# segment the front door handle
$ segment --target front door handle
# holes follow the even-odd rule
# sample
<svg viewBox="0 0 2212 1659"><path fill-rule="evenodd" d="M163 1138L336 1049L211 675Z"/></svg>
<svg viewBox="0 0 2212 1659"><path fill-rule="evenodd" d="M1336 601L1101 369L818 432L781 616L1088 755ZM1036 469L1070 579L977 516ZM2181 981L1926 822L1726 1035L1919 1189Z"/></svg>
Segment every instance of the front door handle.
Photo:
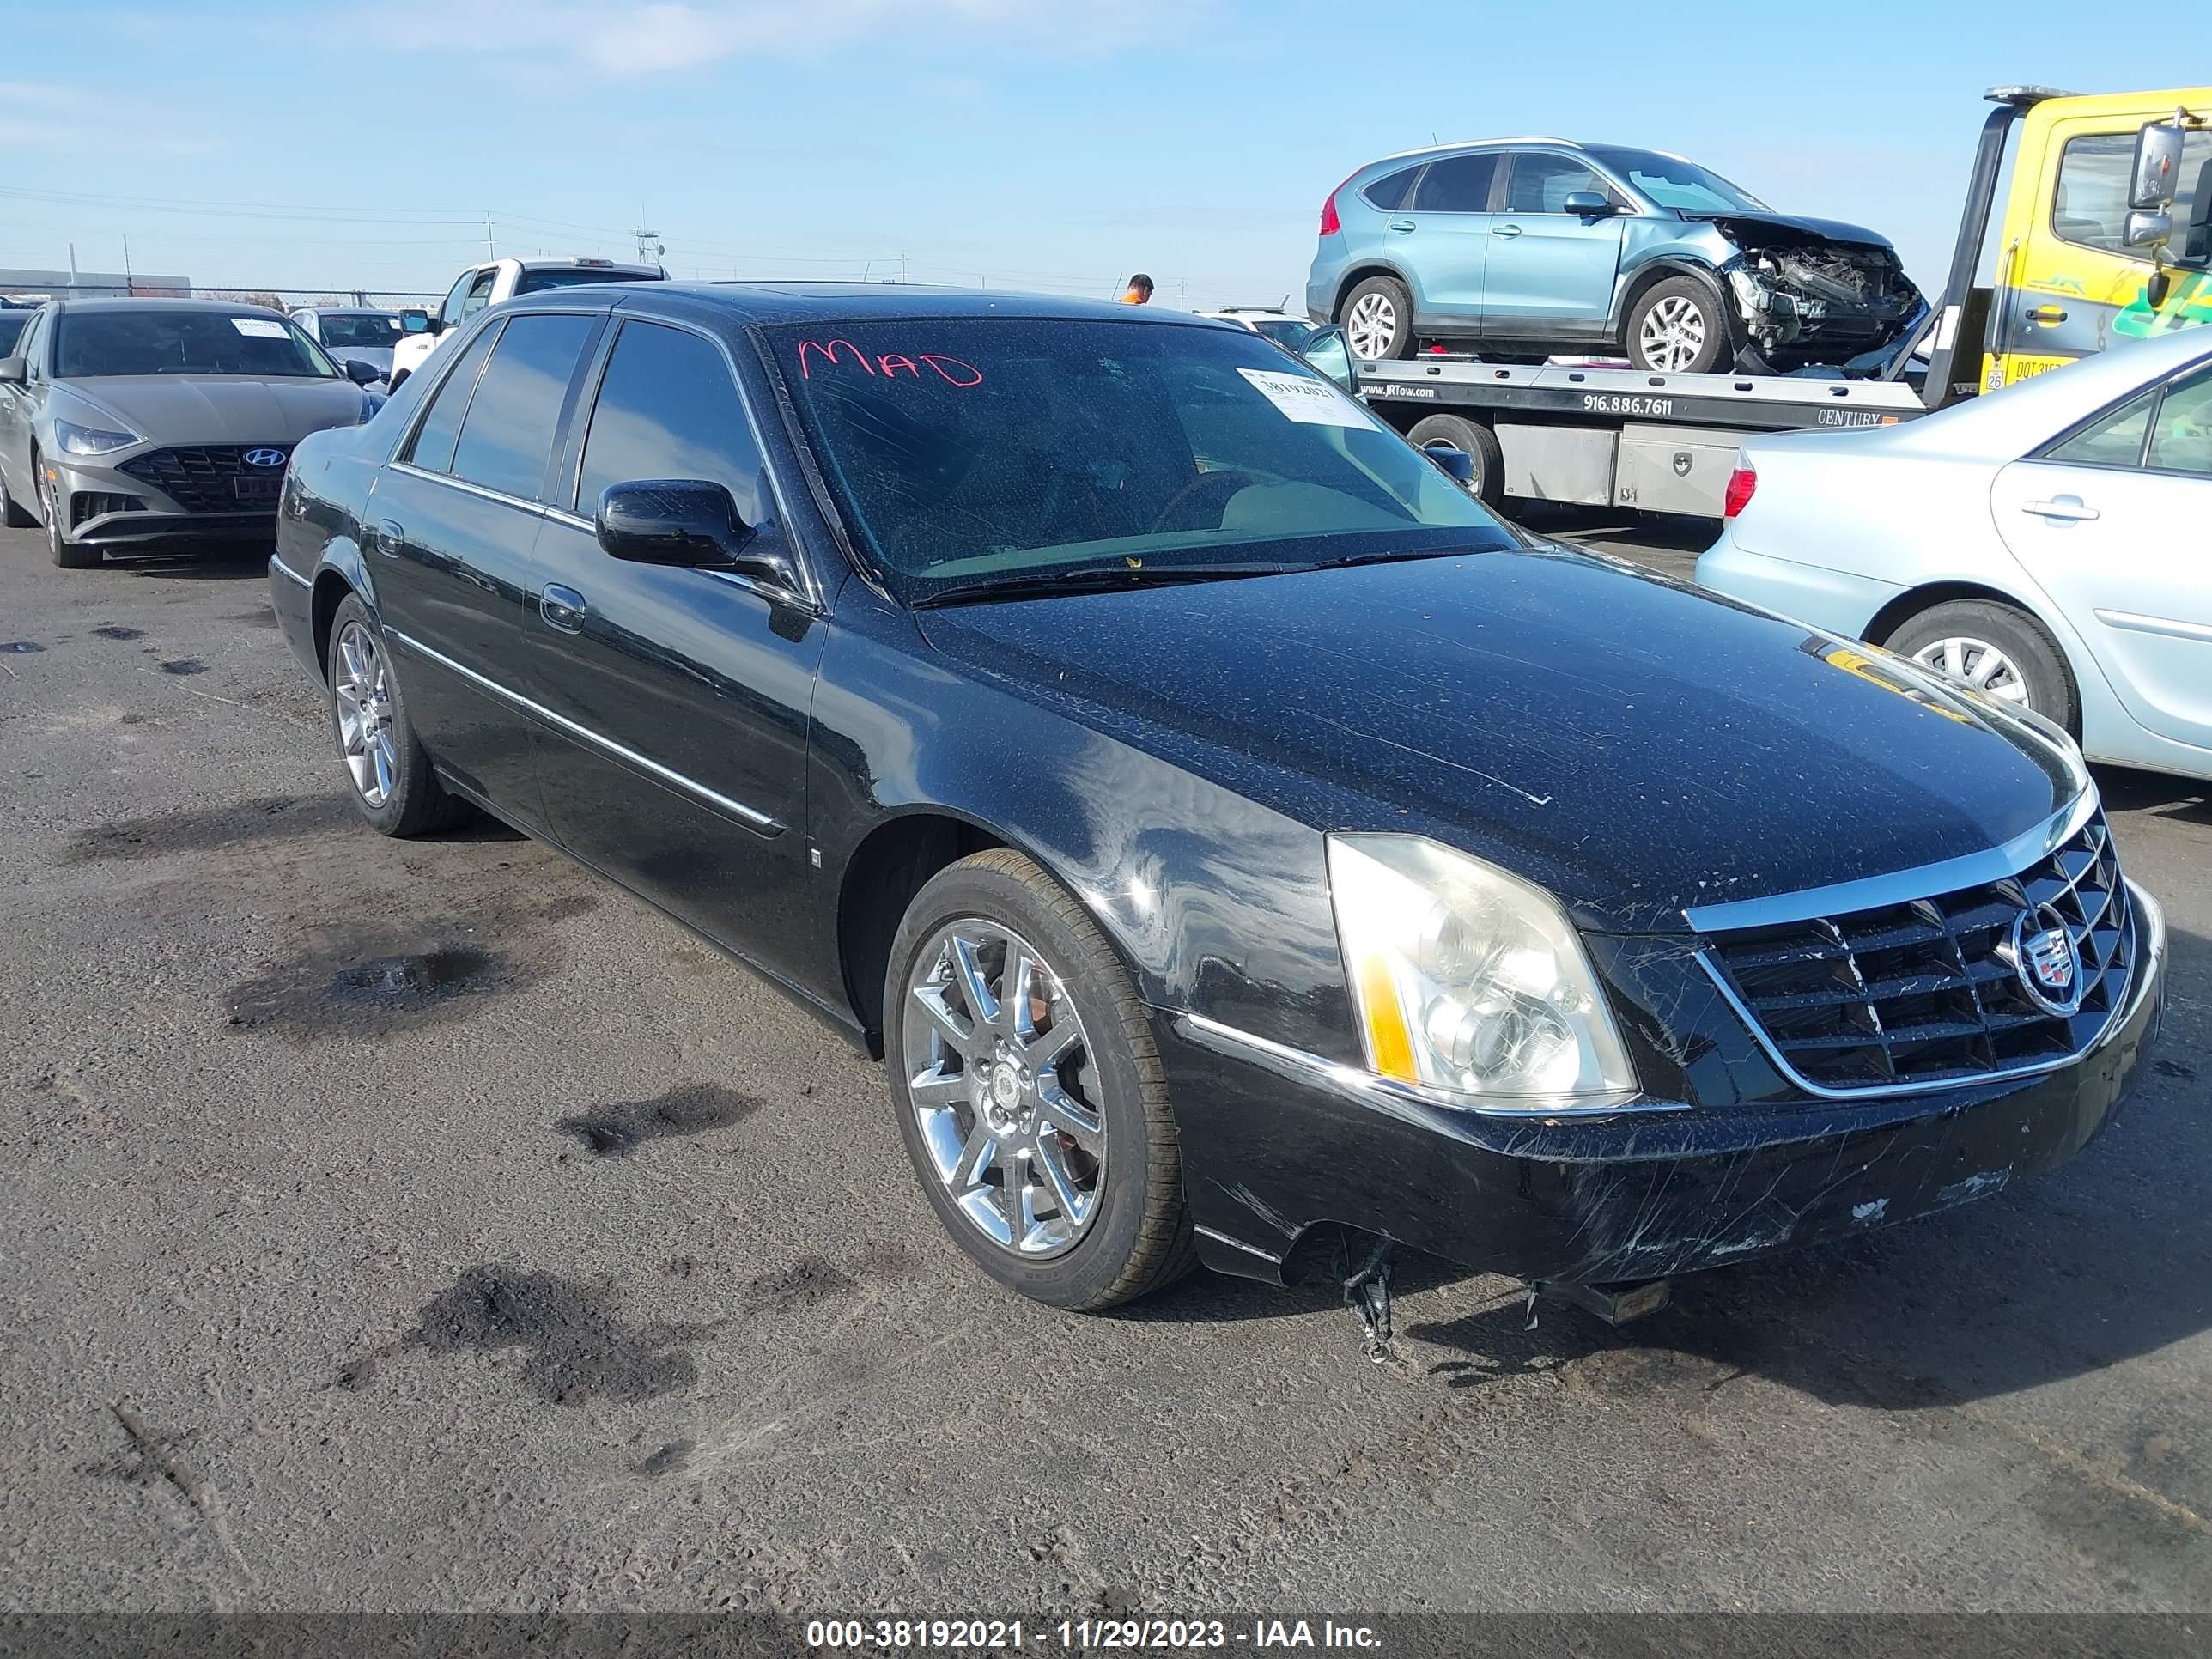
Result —
<svg viewBox="0 0 2212 1659"><path fill-rule="evenodd" d="M378 550L388 556L396 556L404 539L404 527L397 521L386 519L378 524L375 540Z"/></svg>
<svg viewBox="0 0 2212 1659"><path fill-rule="evenodd" d="M558 584L548 584L542 589L540 615L546 624L560 631L578 635L582 631L586 616L586 604L582 595L572 588Z"/></svg>
<svg viewBox="0 0 2212 1659"><path fill-rule="evenodd" d="M2052 305L2042 305L2027 311L2024 314L2027 319L2039 325L2048 326L2063 323L2067 320L2068 313Z"/></svg>
<svg viewBox="0 0 2212 1659"><path fill-rule="evenodd" d="M1522 234L1522 228L1516 224L1493 225L1491 231L1492 234L1506 238L1516 237Z"/></svg>
<svg viewBox="0 0 2212 1659"><path fill-rule="evenodd" d="M2087 506L2077 497L2068 495L2057 496L2049 501L2023 502L2021 511L2050 520L2062 522L2093 521L2101 517L2099 510Z"/></svg>
<svg viewBox="0 0 2212 1659"><path fill-rule="evenodd" d="M1398 218L1388 222L1388 228L1391 231L1402 234L1413 232L1416 228L1416 222L1409 218Z"/></svg>

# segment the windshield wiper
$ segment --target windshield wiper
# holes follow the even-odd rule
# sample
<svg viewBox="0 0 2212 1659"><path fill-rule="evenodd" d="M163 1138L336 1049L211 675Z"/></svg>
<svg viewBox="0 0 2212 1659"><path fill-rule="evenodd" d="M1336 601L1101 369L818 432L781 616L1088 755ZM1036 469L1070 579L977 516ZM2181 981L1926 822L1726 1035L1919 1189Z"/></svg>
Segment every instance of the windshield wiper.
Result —
<svg viewBox="0 0 2212 1659"><path fill-rule="evenodd" d="M912 602L915 608L1111 591L1154 586L1280 574L1316 568L1311 563L1240 562L1231 563L1093 567L1056 572L1042 572L998 580L956 584L924 594Z"/></svg>
<svg viewBox="0 0 2212 1659"><path fill-rule="evenodd" d="M1363 553L1322 562L1310 568L1331 569L1413 560L1467 556L1474 554L1509 550L1479 546L1462 545L1439 549L1417 549L1401 548Z"/></svg>

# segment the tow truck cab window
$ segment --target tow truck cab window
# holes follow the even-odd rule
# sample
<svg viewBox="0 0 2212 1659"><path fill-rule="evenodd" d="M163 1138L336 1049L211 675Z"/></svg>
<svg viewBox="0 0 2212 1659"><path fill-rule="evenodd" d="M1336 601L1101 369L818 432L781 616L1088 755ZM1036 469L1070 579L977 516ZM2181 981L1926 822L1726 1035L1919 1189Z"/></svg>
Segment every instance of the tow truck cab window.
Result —
<svg viewBox="0 0 2212 1659"><path fill-rule="evenodd" d="M2149 250L2128 246L2124 234L2130 207L2128 196L2137 134L2129 131L2079 136L2067 142L2061 154L2051 209L2051 231L2063 240L2125 258L2148 262ZM2212 131L2194 131L2185 135L2172 217L2177 228L2173 251L2180 252L2181 228L2189 224L2196 193L2205 187L2206 164L2212 161Z"/></svg>
<svg viewBox="0 0 2212 1659"><path fill-rule="evenodd" d="M1412 206L1418 211L1487 212L1497 158L1492 153L1446 157L1431 164L1421 179Z"/></svg>

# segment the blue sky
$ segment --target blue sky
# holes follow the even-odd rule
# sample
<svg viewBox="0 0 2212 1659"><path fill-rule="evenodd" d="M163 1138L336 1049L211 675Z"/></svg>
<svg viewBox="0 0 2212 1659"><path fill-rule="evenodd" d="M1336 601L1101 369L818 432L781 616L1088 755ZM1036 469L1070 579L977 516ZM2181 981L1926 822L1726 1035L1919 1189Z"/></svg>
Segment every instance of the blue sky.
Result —
<svg viewBox="0 0 2212 1659"><path fill-rule="evenodd" d="M678 276L891 276L1106 295L1133 268L1151 271L1169 303L1268 302L1301 287L1325 192L1369 159L1435 140L1540 132L1646 144L1689 154L1783 208L1867 223L1892 235L1923 285L1940 284L1987 84L2028 81L2108 91L2191 78L2191 67L2144 61L2141 32L2057 4L1856 0L1832 8L1715 4L1677 9L1666 23L1649 3L1395 0L1388 5L1203 0L703 0L629 7L568 0L325 0L132 9L10 6L0 111L0 265L30 266L119 269L126 234L133 268L245 286L441 289L491 241L501 253L630 255L640 215L661 233Z"/></svg>

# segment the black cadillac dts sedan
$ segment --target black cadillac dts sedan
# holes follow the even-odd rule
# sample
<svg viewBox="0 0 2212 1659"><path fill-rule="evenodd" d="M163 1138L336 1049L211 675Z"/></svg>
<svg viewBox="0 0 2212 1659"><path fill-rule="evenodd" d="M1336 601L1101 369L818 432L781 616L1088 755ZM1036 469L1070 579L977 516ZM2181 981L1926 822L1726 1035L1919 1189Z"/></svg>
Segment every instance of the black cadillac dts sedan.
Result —
<svg viewBox="0 0 2212 1659"><path fill-rule="evenodd" d="M2166 935L2157 904L2123 877L2090 777L2057 729L1889 657L1513 529L1308 365L1234 325L1088 304L898 288L647 285L569 289L485 310L364 426L304 439L289 470L270 585L289 640L328 692L334 744L368 824L404 836L483 808L586 864L759 973L886 1064L891 1112L951 1237L1006 1285L1062 1307L1098 1309L1156 1288L1192 1263L1273 1278L1323 1239L1347 1262L1400 1243L1571 1293L1648 1281L1925 1216L2061 1164L2097 1135L2124 1095L2160 1012Z"/></svg>

